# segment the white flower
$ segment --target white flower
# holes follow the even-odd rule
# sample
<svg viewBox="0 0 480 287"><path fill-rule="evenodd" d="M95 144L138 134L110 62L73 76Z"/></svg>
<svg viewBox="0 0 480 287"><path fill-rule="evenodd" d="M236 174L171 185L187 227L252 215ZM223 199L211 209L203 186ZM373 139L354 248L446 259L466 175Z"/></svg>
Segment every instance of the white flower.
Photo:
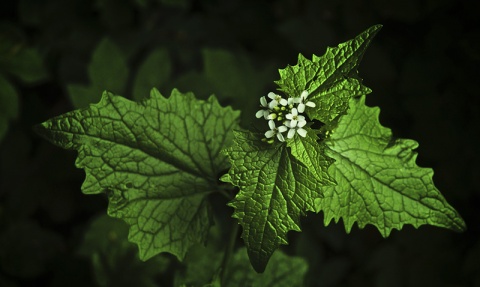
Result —
<svg viewBox="0 0 480 287"><path fill-rule="evenodd" d="M298 103L297 102L295 98L290 97L287 99L287 103L290 109L293 108L294 104Z"/></svg>
<svg viewBox="0 0 480 287"><path fill-rule="evenodd" d="M289 131L286 137L290 139L294 137L295 133L298 133L300 136L305 137L306 137L307 132L303 127L306 123L306 121L302 121L304 122L299 122L296 127L289 128L291 129Z"/></svg>
<svg viewBox="0 0 480 287"><path fill-rule="evenodd" d="M269 113L270 115L270 110L268 110L268 106L266 98L264 96L260 98L260 102L261 106L262 107L264 108L258 111L257 110L256 117L258 118L265 117L263 118L268 119Z"/></svg>
<svg viewBox="0 0 480 287"><path fill-rule="evenodd" d="M315 107L316 106L314 102L309 101L305 103L302 103L305 101L309 94L308 91L304 90L301 95L300 98L297 98L298 106L298 112L303 113L305 109L305 106L311 107Z"/></svg>
<svg viewBox="0 0 480 287"><path fill-rule="evenodd" d="M284 142L285 140L283 135L281 134L286 131L287 131L288 128L285 126L281 126L277 128L274 121L272 120L271 119L268 123L270 130L264 133L266 138L271 138L276 134L279 141Z"/></svg>
<svg viewBox="0 0 480 287"><path fill-rule="evenodd" d="M290 119L290 127L292 128L296 127L299 122L302 122L303 124L302 126L306 124L305 118L304 116L298 114L297 108L292 108L291 113L287 114L286 117L289 121ZM305 123L303 123L304 121Z"/></svg>
<svg viewBox="0 0 480 287"><path fill-rule="evenodd" d="M269 103L269 108L272 109L280 104L280 105L285 106L288 104L287 100L282 98L281 96L276 94L272 92L271 91L268 95L269 98L273 100Z"/></svg>

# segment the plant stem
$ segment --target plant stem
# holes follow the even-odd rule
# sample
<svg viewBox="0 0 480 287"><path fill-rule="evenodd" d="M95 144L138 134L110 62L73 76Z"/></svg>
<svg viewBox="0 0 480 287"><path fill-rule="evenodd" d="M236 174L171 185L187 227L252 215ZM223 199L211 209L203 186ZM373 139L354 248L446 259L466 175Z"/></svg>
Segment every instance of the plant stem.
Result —
<svg viewBox="0 0 480 287"><path fill-rule="evenodd" d="M232 256L236 241L239 228L239 224L235 221L231 231L229 241L226 247L226 248L222 261L220 268L221 268L220 273L220 277L222 285L224 284L227 266Z"/></svg>

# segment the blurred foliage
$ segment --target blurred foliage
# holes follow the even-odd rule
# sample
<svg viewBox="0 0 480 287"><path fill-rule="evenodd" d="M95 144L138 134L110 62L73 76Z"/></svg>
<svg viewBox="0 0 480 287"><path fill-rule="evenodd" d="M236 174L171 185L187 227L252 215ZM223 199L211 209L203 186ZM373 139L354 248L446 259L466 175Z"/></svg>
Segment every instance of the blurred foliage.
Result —
<svg viewBox="0 0 480 287"><path fill-rule="evenodd" d="M99 216L90 224L89 229L85 232L83 242L79 249L79 254L90 259L92 264L92 270L94 274L96 282L99 286L156 286L155 281L155 277L160 277L162 273L166 271L169 263L169 258L160 256L156 256L147 262L141 262L137 255L138 250L136 246L128 241L128 227L123 221L112 218L105 214Z"/></svg>
<svg viewBox="0 0 480 287"><path fill-rule="evenodd" d="M289 245L282 248L286 254L304 257L309 265L304 286L480 286L480 217L477 211L480 204L480 185L476 179L480 173L478 148L480 144L480 102L477 76L480 59L479 6L474 1L434 0L381 1L375 0L338 1L294 0L255 1L251 0L19 0L0 2L0 286L106 286L120 275L135 274L136 286L173 286L175 279L174 271L185 268L174 259L168 257L143 263L138 261L135 249L125 241L123 228L101 216L106 210L106 199L82 195L79 189L85 175L73 166L75 155L50 145L32 133L31 127L51 117L97 101L105 88L137 100L145 97L153 84L165 95L175 86L183 92L191 91L203 98L215 93L223 104L242 110L243 125L247 126L253 121L259 97L275 89L273 81L279 79L276 69L295 63L298 54L322 54L326 47L349 39L372 25L380 23L384 25L362 62L359 74L374 92L367 100L370 106L382 107L381 122L392 129L395 136L415 139L420 142L418 164L434 168L436 185L466 221L469 230L461 235L430 227L415 229L407 227L384 240L373 227L346 235L341 223L322 227L323 216L310 214L303 220L302 233L289 233ZM235 221L229 220L232 210L225 207L215 211L225 230ZM220 206L227 202L214 198Z"/></svg>

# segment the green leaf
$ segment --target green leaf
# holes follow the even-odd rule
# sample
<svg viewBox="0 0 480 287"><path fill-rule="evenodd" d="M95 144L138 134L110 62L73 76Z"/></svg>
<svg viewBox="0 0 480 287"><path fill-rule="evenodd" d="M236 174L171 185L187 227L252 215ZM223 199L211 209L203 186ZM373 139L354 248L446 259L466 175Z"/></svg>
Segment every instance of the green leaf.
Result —
<svg viewBox="0 0 480 287"><path fill-rule="evenodd" d="M211 227L206 245L198 244L190 248L183 262L184 268L176 270L175 274L175 278L173 286L204 286L213 281L217 274L224 255L224 242L225 238L223 238L219 224L216 224ZM221 220L215 220L215 222L219 222Z"/></svg>
<svg viewBox="0 0 480 287"><path fill-rule="evenodd" d="M91 61L88 67L88 75L94 86L101 87L115 93L120 93L124 91L125 86L128 75L128 69L124 55L118 46L113 42L107 38L104 38L98 45L93 53Z"/></svg>
<svg viewBox="0 0 480 287"><path fill-rule="evenodd" d="M117 45L107 38L104 38L95 49L88 67L88 75L91 83L87 86L75 84L70 84L66 86L73 105L77 108L83 108L88 106L88 104L98 102L100 98L101 92L105 89L115 93L122 93L124 92L128 76L128 67L125 58Z"/></svg>
<svg viewBox="0 0 480 287"><path fill-rule="evenodd" d="M239 187L240 191L229 205L235 208L233 217L238 219L243 228L242 236L245 242L251 262L257 272L263 272L270 257L280 244L287 244L287 232L291 230L300 231L300 216L305 215L306 211L314 211L314 200L321 197L320 185L325 183L318 180L312 167L307 167L291 155L285 144L268 144L261 141L262 135L254 134L250 132L235 131L235 137L233 146L225 150L232 165L227 178L232 184Z"/></svg>
<svg viewBox="0 0 480 287"><path fill-rule="evenodd" d="M145 260L161 252L170 252L182 260L190 246L196 243L204 243L211 223L210 207L206 197L212 192L217 191L217 183L220 172L229 168L227 158L219 151L224 147L229 145L232 139L231 129L238 128L238 118L240 113L229 108L222 108L213 96L206 101L197 100L192 93L183 94L174 89L167 100L154 88L149 99L139 103L105 92L100 102L87 108L70 112L47 121L37 127L38 132L53 143L63 148L78 150L77 167L85 169L86 177L81 190L87 194L96 194L106 192L109 198L108 215L125 220L130 227L129 240L139 245L141 259Z"/></svg>
<svg viewBox="0 0 480 287"><path fill-rule="evenodd" d="M99 286L158 286L155 282L155 278L165 271L169 263L168 257L156 256L147 262L142 262L135 256L136 250L135 246L131 243L127 241L128 227L125 223L117 219L103 215L98 217L91 223L84 236L84 238L79 250L80 254L90 259L92 263L96 280Z"/></svg>
<svg viewBox="0 0 480 287"><path fill-rule="evenodd" d="M0 68L9 73L17 77L27 84L38 82L44 80L48 77L48 73L44 66L43 60L37 50L34 48L21 47L17 49L12 49L12 52L8 53L0 58Z"/></svg>
<svg viewBox="0 0 480 287"><path fill-rule="evenodd" d="M372 39L380 29L382 25L376 25L371 27L353 39L341 44L334 48L328 47L326 53L320 57L314 55L311 61L299 54L297 66L288 66L284 69L279 70L281 79L275 82L279 85L279 90L291 97L299 97L304 90L308 91L310 95L308 99L316 103L316 108L305 111L311 119L316 119L328 124L339 115L344 114L348 108L348 103L350 98L370 93L370 89L362 85L357 70L359 64Z"/></svg>
<svg viewBox="0 0 480 287"><path fill-rule="evenodd" d="M148 57L144 60L137 73L134 84L133 93L133 100L142 100L148 93L151 87L156 87L161 90L160 88L165 86L170 76L172 67L169 55L167 50L163 48L159 48L151 52Z"/></svg>
<svg viewBox="0 0 480 287"><path fill-rule="evenodd" d="M270 71L275 71L267 66L261 70L255 69L250 58L241 52L233 53L227 50L215 49L205 49L202 51L204 63L204 75L207 80L212 86L214 92L218 97L221 102L226 102L237 108L241 108L243 112L242 122L250 123L252 118L258 107L258 98L251 95L258 95L264 92L265 84L270 78Z"/></svg>
<svg viewBox="0 0 480 287"><path fill-rule="evenodd" d="M0 141L8 130L8 124L10 120L18 117L19 110L18 95L14 87L10 83L7 79L0 75Z"/></svg>
<svg viewBox="0 0 480 287"><path fill-rule="evenodd" d="M334 180L328 173L328 168L333 162L333 160L325 155L325 149L326 147L324 143L319 141L317 136L312 129L307 129L307 136L303 138L298 136L293 137L291 140L287 140L287 144L291 149L291 154L298 160L311 169L314 173L319 181L324 185L331 185L336 184Z"/></svg>
<svg viewBox="0 0 480 287"><path fill-rule="evenodd" d="M450 206L434 185L432 178L433 172L430 168L419 168L415 162L417 153L413 151L418 146L417 142L407 139L401 139L393 140L390 129L381 126L378 119L380 109L367 107L364 103L364 96L357 100L351 100L349 113L341 117L336 129L332 131L326 141L327 149L327 155L336 161L329 168L329 174L335 178L337 185L326 188L323 198L315 200L317 212L324 210L324 219L326 226L333 218L337 222L342 217L348 233L356 221L361 229L368 224L375 225L383 236L387 237L393 229L400 229L406 224L411 224L417 228L421 225L426 224L447 228L456 231L464 231L465 223L455 209Z"/></svg>
<svg viewBox="0 0 480 287"><path fill-rule="evenodd" d="M87 86L75 84L67 84L67 89L70 99L72 103L75 108L83 108L88 107L89 104L99 101L99 96L102 90L98 87L91 86Z"/></svg>
<svg viewBox="0 0 480 287"><path fill-rule="evenodd" d="M247 286L270 287L279 287L283 286L287 287L300 286L304 286L303 281L305 275L308 269L308 265L306 261L299 257L293 257L286 255L281 251L277 251L272 257L268 266L263 274L259 274L254 271L249 263L247 253L245 248L241 248L234 255L228 267L226 274L226 287Z"/></svg>

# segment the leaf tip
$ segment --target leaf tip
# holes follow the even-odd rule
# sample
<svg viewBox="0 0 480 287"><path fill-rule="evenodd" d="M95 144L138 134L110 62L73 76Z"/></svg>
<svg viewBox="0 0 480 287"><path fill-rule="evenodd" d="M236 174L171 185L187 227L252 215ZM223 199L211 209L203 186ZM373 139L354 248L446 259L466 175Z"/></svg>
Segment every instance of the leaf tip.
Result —
<svg viewBox="0 0 480 287"><path fill-rule="evenodd" d="M232 182L229 174L227 173L223 175L218 179L222 182L229 183L231 183Z"/></svg>
<svg viewBox="0 0 480 287"><path fill-rule="evenodd" d="M37 134L41 136L43 136L45 132L46 128L47 130L46 124L47 126L47 122L42 122L44 123L36 124L32 127L32 130Z"/></svg>

